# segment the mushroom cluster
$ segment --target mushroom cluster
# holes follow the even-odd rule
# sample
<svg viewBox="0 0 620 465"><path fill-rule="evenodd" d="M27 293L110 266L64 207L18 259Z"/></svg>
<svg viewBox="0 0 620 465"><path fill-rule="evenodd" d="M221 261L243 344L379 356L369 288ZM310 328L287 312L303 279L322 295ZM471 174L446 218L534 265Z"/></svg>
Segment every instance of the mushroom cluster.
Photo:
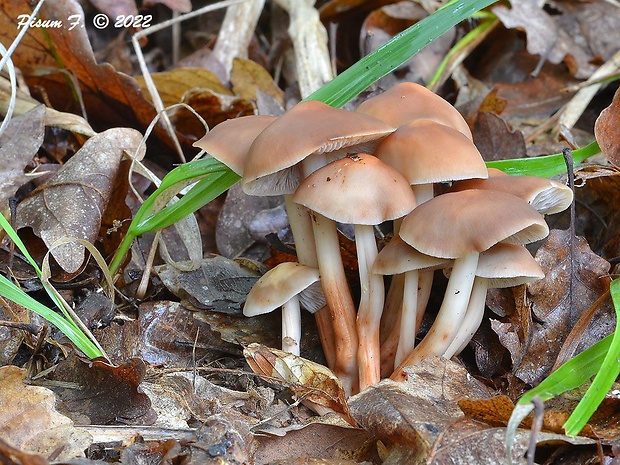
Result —
<svg viewBox="0 0 620 465"><path fill-rule="evenodd" d="M543 272L523 245L543 238L549 233L543 215L563 210L572 202L572 192L566 186L546 179L514 177L488 170L474 143L468 125L457 110L439 96L414 83L403 83L365 101L354 111L340 110L316 101L303 101L280 117L250 116L222 122L195 144L242 176L242 190L251 195L284 195L299 264L281 264L258 281L248 296L243 312L248 316L283 308L282 349L298 354L300 333L299 306L314 313L328 364L341 381L347 394L355 393L389 376L395 379L405 379L403 368L432 355L452 357L465 348L482 321L487 288L512 286L541 278ZM356 306L344 273L336 224L346 223L354 226L360 284L360 300ZM443 301L431 328L416 347L415 342L436 270L442 270L449 278ZM394 237L380 252L375 235L375 225L393 221ZM391 276L387 290L384 286L385 275Z"/></svg>

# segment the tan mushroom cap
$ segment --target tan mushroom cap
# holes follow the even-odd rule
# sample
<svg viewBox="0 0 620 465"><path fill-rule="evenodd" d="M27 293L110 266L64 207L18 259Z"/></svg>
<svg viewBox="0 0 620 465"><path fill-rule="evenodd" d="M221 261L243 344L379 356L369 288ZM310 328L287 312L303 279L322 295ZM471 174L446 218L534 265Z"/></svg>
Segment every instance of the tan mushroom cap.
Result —
<svg viewBox="0 0 620 465"><path fill-rule="evenodd" d="M400 127L382 141L373 154L386 163L393 167L405 177L410 184L425 184L475 178L486 178L488 173L485 163L480 153L470 139L457 130L432 120L420 119L404 125Z"/></svg>
<svg viewBox="0 0 620 465"><path fill-rule="evenodd" d="M243 311L244 315L248 317L268 313L282 306L292 298L299 295L301 304L304 308L315 311L325 305L325 301L321 294L322 300L312 300L317 297L313 293L311 299L304 299L303 293L320 279L319 272L316 268L310 267L293 262L283 262L265 273L255 284L248 294ZM314 288L310 292L317 292Z"/></svg>
<svg viewBox="0 0 620 465"><path fill-rule="evenodd" d="M242 175L246 156L251 145L256 137L269 125L275 121L278 117L265 115L251 115L227 120L217 125L213 128L204 136L192 145L199 148L226 165L237 174Z"/></svg>
<svg viewBox="0 0 620 465"><path fill-rule="evenodd" d="M501 175L493 173L489 170L489 179L472 179L455 182L448 191L453 192L469 189L482 189L506 192L521 198L526 201L542 214L553 214L563 211L569 207L573 199L573 192L568 186L550 179L532 176L519 176Z"/></svg>
<svg viewBox="0 0 620 465"><path fill-rule="evenodd" d="M457 258L486 250L499 242L524 244L540 240L548 235L548 227L541 214L526 202L516 196L503 192L474 189L440 195L417 207L404 219L399 233L403 240L424 254L445 258Z"/></svg>
<svg viewBox="0 0 620 465"><path fill-rule="evenodd" d="M396 130L386 123L370 116L335 108L318 101L303 101L281 116L255 139L249 151L244 168L243 189L246 193L253 195L269 195L293 193L300 181L301 176L294 167L311 154L332 152L349 147L357 147L356 151L372 149L386 136ZM265 183L269 177L274 178L269 182Z"/></svg>
<svg viewBox="0 0 620 465"><path fill-rule="evenodd" d="M371 271L376 274L389 275L394 275L416 270L433 270L442 268L450 263L452 260L426 255L418 251L404 241L399 236L395 236L378 254L375 260Z"/></svg>
<svg viewBox="0 0 620 465"><path fill-rule="evenodd" d="M395 169L369 154L355 154L332 162L317 170L304 180L293 196L293 201L338 222L351 224L372 225L404 216L416 206L415 197L408 183Z"/></svg>
<svg viewBox="0 0 620 465"><path fill-rule="evenodd" d="M480 254L476 271L476 275L489 280L489 287L494 288L512 287L530 282L534 280L544 278L544 273L537 261L532 256L528 250L522 245L502 243L498 243L489 249Z"/></svg>
<svg viewBox="0 0 620 465"><path fill-rule="evenodd" d="M406 82L395 85L381 94L371 98L360 104L356 111L371 115L386 122L395 127L399 127L416 119L429 119L451 127L473 140L471 130L462 115L448 102L423 86L412 82Z"/></svg>

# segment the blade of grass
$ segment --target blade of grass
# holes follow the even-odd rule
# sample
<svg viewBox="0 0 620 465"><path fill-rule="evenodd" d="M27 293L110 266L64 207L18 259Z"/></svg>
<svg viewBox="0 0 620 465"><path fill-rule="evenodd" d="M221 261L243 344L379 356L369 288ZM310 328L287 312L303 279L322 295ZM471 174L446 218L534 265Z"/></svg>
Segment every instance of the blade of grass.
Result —
<svg viewBox="0 0 620 465"><path fill-rule="evenodd" d="M549 177L566 172L566 167L562 153L557 154L528 158L491 161L486 163L487 167L497 168L511 175L526 175L542 177ZM594 141L584 147L573 151L573 163L575 167L587 158L593 156L601 151L598 142Z"/></svg>
<svg viewBox="0 0 620 465"><path fill-rule="evenodd" d="M607 352L594 379L575 409L567 420L564 426L565 431L568 436L575 436L580 432L609 391L613 383L620 373L620 366L619 362L620 350L620 278L612 281L610 285L610 292L616 315L617 325Z"/></svg>

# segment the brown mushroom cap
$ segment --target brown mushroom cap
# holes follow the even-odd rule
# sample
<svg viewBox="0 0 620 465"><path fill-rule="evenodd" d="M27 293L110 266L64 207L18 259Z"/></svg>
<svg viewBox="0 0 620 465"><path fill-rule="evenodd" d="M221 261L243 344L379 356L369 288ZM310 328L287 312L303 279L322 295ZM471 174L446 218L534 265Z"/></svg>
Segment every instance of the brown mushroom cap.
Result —
<svg viewBox="0 0 620 465"><path fill-rule="evenodd" d="M308 156L315 153L320 154L355 146L364 146L364 149L372 148L395 129L386 123L370 116L335 108L318 101L303 101L281 116L258 136L251 145L244 167L243 190L250 195L271 195L293 193L300 181L301 176L293 168ZM273 178L271 182L266 182L266 178Z"/></svg>
<svg viewBox="0 0 620 465"><path fill-rule="evenodd" d="M506 192L521 198L526 201L543 214L552 214L560 212L568 208L573 200L573 192L568 186L550 179L532 176L514 176L493 174L489 171L489 179L471 179L455 182L447 192L454 192L469 189L482 189Z"/></svg>
<svg viewBox="0 0 620 465"><path fill-rule="evenodd" d="M261 115L251 115L227 120L217 125L213 128L204 136L192 145L199 148L226 165L237 174L243 175L243 168L248 151L255 138L269 125L277 119L275 116Z"/></svg>
<svg viewBox="0 0 620 465"><path fill-rule="evenodd" d="M499 242L524 244L540 240L548 235L548 227L542 216L531 206L520 198L504 192L481 190L474 189L440 195L417 207L404 219L399 233L403 240L424 254L445 258L456 258L484 251Z"/></svg>
<svg viewBox="0 0 620 465"><path fill-rule="evenodd" d="M245 316L254 316L270 312L280 307L299 294L301 305L311 311L315 311L325 305L324 296L320 302L306 299L302 297L304 291L308 289L319 280L319 273L317 269L292 262L283 262L270 270L259 279L249 293L245 303L243 312Z"/></svg>
<svg viewBox="0 0 620 465"><path fill-rule="evenodd" d="M488 174L487 168L481 155L471 140L460 132L450 127L432 120L420 119L411 122L400 127L382 141L373 154L380 159L400 172L410 184L424 184L474 178L486 178Z"/></svg>
<svg viewBox="0 0 620 465"><path fill-rule="evenodd" d="M398 172L372 155L364 154L356 154L332 162L319 169L306 178L294 194L293 201L338 222L351 224L374 225L406 215L415 207L415 198L408 183Z"/></svg>
<svg viewBox="0 0 620 465"><path fill-rule="evenodd" d="M386 122L395 127L399 127L416 119L429 119L451 127L473 140L471 131L467 123L459 112L448 102L423 86L412 82L405 82L396 85L381 94L371 98L360 104L356 111L371 115Z"/></svg>

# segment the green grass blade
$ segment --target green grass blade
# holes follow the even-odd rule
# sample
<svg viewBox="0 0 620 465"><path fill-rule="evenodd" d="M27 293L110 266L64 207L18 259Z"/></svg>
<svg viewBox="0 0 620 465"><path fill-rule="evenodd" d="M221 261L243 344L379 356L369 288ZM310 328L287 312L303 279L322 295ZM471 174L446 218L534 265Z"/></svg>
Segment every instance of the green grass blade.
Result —
<svg viewBox="0 0 620 465"><path fill-rule="evenodd" d="M537 395L544 401L548 400L563 393L581 386L597 373L601 366L608 352L612 342L613 335L609 335L563 364L546 378L537 386L529 391L520 398L517 404L524 404L528 403Z"/></svg>
<svg viewBox="0 0 620 465"><path fill-rule="evenodd" d="M620 278L616 278L610 285L610 292L616 315L616 329L614 333L607 353L594 379L575 409L565 423L564 428L567 435L572 436L577 435L582 429L608 393L613 383L620 373L620 365L619 361L620 353Z"/></svg>
<svg viewBox="0 0 620 465"><path fill-rule="evenodd" d="M550 177L566 172L566 166L563 154L557 154L528 158L512 159L486 162L487 167L500 169L508 174L515 175L526 175L542 177ZM598 142L594 141L585 147L573 151L573 165L577 166L587 158L601 152Z"/></svg>
<svg viewBox="0 0 620 465"><path fill-rule="evenodd" d="M87 336L77 329L73 322L64 318L60 315L39 302L27 294L4 276L0 274L0 295L36 313L54 325L89 358L95 358L104 356L91 341Z"/></svg>
<svg viewBox="0 0 620 465"><path fill-rule="evenodd" d="M366 56L309 96L306 100L319 100L336 107L341 107L383 76L388 74L401 65L422 49L451 28L480 10L496 2L496 0L457 0L446 5L431 15L423 19L396 36L381 47Z"/></svg>
<svg viewBox="0 0 620 465"><path fill-rule="evenodd" d="M136 224L133 233L138 235L150 231L162 229L173 224L188 215L194 212L224 192L240 179L240 176L230 170L223 170L221 172L202 179L195 184L181 199L169 204L161 210Z"/></svg>

